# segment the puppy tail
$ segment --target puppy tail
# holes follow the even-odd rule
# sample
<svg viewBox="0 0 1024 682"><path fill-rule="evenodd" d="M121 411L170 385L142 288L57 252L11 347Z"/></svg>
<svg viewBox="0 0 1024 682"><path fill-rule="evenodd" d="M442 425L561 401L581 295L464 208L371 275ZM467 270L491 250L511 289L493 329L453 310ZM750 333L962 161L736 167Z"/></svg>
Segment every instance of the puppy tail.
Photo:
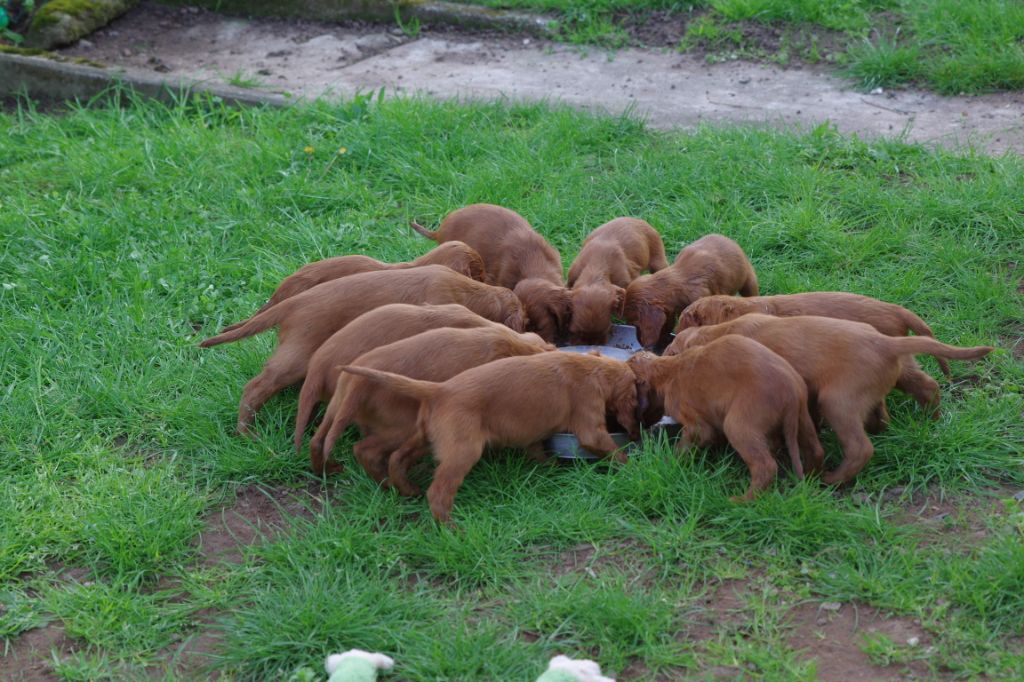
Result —
<svg viewBox="0 0 1024 682"><path fill-rule="evenodd" d="M906 337L886 337L899 355L909 355L924 354L931 355L937 358L946 358L964 360L981 358L993 350L992 346L958 347L942 343L928 336L908 336Z"/></svg>
<svg viewBox="0 0 1024 682"><path fill-rule="evenodd" d="M432 398L438 390L439 383L412 379L401 375L360 366L348 365L339 368L344 372L365 377L370 380L383 385L390 390L421 401Z"/></svg>
<svg viewBox="0 0 1024 682"><path fill-rule="evenodd" d="M909 329L919 336L934 338L934 334L928 324L911 311L901 307L901 316L904 323ZM947 377L951 375L949 364L945 359L937 358L939 364L942 372Z"/></svg>
<svg viewBox="0 0 1024 682"><path fill-rule="evenodd" d="M423 236L436 242L438 242L438 236L436 231L431 231L414 221L410 221L410 226L417 232Z"/></svg>
<svg viewBox="0 0 1024 682"><path fill-rule="evenodd" d="M222 334L239 328L246 324L250 320L257 315L264 312L277 303L273 298L260 307L251 317L224 327L221 331Z"/></svg>
<svg viewBox="0 0 1024 682"><path fill-rule="evenodd" d="M791 464L795 473L800 480L804 479L804 470L799 445L800 409L806 409L805 405L801 405L799 409L790 409L784 418L783 433L787 450L790 456Z"/></svg>
<svg viewBox="0 0 1024 682"><path fill-rule="evenodd" d="M247 320L225 328L220 334L200 342L200 347L205 348L231 342L260 333L278 324L286 311L284 305L276 305L254 315Z"/></svg>

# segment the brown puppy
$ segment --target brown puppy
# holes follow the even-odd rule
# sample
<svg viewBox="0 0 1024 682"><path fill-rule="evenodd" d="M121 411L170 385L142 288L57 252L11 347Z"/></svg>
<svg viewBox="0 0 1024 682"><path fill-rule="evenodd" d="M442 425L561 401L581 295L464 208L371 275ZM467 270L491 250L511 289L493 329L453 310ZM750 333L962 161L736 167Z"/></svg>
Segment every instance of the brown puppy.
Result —
<svg viewBox="0 0 1024 682"><path fill-rule="evenodd" d="M507 330L504 326L486 319L458 304L429 305L389 304L365 313L334 334L315 351L309 361L304 382L300 392L294 437L296 450L300 450L304 431L318 402L328 402L333 395L340 373L339 365L349 364L362 355L374 349L433 329L495 327Z"/></svg>
<svg viewBox="0 0 1024 682"><path fill-rule="evenodd" d="M865 422L873 413L877 416L878 407L896 384L907 356L922 354L959 359L981 358L993 349L987 346L960 348L943 344L927 336L890 337L882 334L867 324L817 316L776 317L759 314L749 314L728 322L711 326L689 328L679 334L666 351L666 355L676 354L688 348L703 345L726 334L740 334L761 343L787 360L806 382L811 398L836 434L843 448L844 459L837 469L823 476L823 481L830 484L848 482L864 467L873 454L873 447L865 432Z"/></svg>
<svg viewBox="0 0 1024 682"><path fill-rule="evenodd" d="M612 314L620 312L625 296L625 289L644 269L654 273L668 266L662 241L656 230L645 221L634 218L622 217L608 222L591 232L584 242L579 254L569 270L568 280L572 297L572 319L569 327L572 344L603 345L606 341L612 324Z"/></svg>
<svg viewBox="0 0 1024 682"><path fill-rule="evenodd" d="M290 298L252 317L241 326L203 341L200 347L208 347L252 336L279 325L278 346L259 374L244 387L239 409L238 432L245 433L256 411L274 394L304 378L308 362L314 351L334 333L365 312L390 303L433 304L458 303L490 320L501 322L516 331L522 331L525 323L522 305L516 296L506 289L481 283L459 274L444 266L433 265L401 270L365 273L326 282Z"/></svg>
<svg viewBox="0 0 1024 682"><path fill-rule="evenodd" d="M625 363L604 357L556 352L498 360L464 372L442 383L419 381L373 369L351 366L342 369L376 380L391 390L417 399L421 403L417 420L417 433L392 455L390 467L401 466L406 454L420 451L428 441L438 465L427 494L431 510L436 520L447 523L456 493L464 478L481 456L485 445L527 447L561 430L574 433L584 448L605 458L618 448L606 428L607 413L612 412L621 425L632 434L636 434L636 379ZM620 450L613 458L625 462L626 454Z"/></svg>
<svg viewBox="0 0 1024 682"><path fill-rule="evenodd" d="M440 245L427 253L409 262L389 264L361 255L350 255L331 258L307 264L283 280L267 302L258 310L257 314L284 300L324 282L352 275L385 270L405 269L430 265L444 265L463 275L482 282L484 278L483 260L475 250L460 241L451 241ZM225 328L225 332L238 327L247 321L242 321Z"/></svg>
<svg viewBox="0 0 1024 682"><path fill-rule="evenodd" d="M637 327L640 344L649 348L666 338L674 325L676 315L692 302L702 297L717 294L733 294L738 292L744 296L758 295L758 282L752 266L737 242L721 235L711 233L692 243L681 251L671 266L653 274L637 278L628 286L623 312L627 321Z"/></svg>
<svg viewBox="0 0 1024 682"><path fill-rule="evenodd" d="M732 320L748 313L759 313L782 317L810 315L842 319L869 324L883 334L896 337L905 336L912 331L919 336L935 337L930 327L914 313L901 306L860 295L842 292L809 292L796 294L742 298L721 295L704 297L692 303L683 311L676 329L676 333L693 326L713 325ZM921 407L937 418L941 398L938 383L921 369L913 358L906 358L896 388L914 397ZM944 375L950 376L949 364L943 358L937 358ZM873 431L883 428L887 417L883 416L874 426Z"/></svg>
<svg viewBox="0 0 1024 682"><path fill-rule="evenodd" d="M350 424L357 424L364 438L354 447L354 455L370 476L378 482L384 482L388 473L388 456L415 433L418 401L359 376L341 374L323 420L310 445L311 466L316 473L340 468L328 459L336 440ZM556 349L533 333L519 334L499 325L485 328L461 329L446 328L432 330L376 348L356 358L352 365L388 371L423 380L444 381L468 369L502 358L540 353ZM403 471L398 479L390 482L404 494L417 494L416 490L406 479Z"/></svg>
<svg viewBox="0 0 1024 682"><path fill-rule="evenodd" d="M488 283L512 289L522 301L527 315L529 330L536 332L551 343L568 322L571 311L571 300L562 278L562 268L559 254L523 217L511 210L491 204L474 204L452 212L443 220L438 230L431 232L413 221L412 227L422 235L440 243L457 240L467 243L481 255Z"/></svg>
<svg viewBox="0 0 1024 682"><path fill-rule="evenodd" d="M932 330L919 316L904 307L869 297L845 292L806 292L795 294L742 298L720 295L706 297L694 302L684 310L675 331L679 332L688 327L711 325L728 321L748 313L759 313L782 317L805 315L828 317L866 323L888 336L905 336L912 332L920 336L934 337ZM937 360L946 377L950 374L949 364L943 359Z"/></svg>
<svg viewBox="0 0 1024 682"><path fill-rule="evenodd" d="M819 471L823 462L823 450L807 408L808 398L804 381L783 358L755 341L736 335L728 335L701 347L687 350L673 357L659 357L649 353L638 353L627 362L638 378L638 394L643 395L649 386L662 398L667 414L683 425L684 432L675 446L680 450L688 444L708 447L720 441L723 435L749 467L752 482L742 499L750 500L776 477L777 465L768 446L775 436L782 435L795 473L803 479L802 453L808 460L810 469Z"/></svg>

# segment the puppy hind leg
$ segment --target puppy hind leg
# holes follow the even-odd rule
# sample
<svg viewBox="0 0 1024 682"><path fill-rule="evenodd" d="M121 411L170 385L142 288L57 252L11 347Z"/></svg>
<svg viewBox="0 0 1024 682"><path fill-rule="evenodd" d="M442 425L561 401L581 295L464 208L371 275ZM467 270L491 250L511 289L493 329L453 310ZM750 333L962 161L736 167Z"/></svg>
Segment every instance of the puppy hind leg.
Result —
<svg viewBox="0 0 1024 682"><path fill-rule="evenodd" d="M465 477L481 457L485 443L476 439L449 438L435 444L435 452L440 464L435 471L433 480L427 491L427 499L434 518L440 523L449 523L455 496Z"/></svg>
<svg viewBox="0 0 1024 682"><path fill-rule="evenodd" d="M271 397L285 388L302 380L305 375L309 354L303 349L294 348L284 349L279 346L259 374L247 383L243 390L240 401L236 431L241 435L246 435L256 413Z"/></svg>
<svg viewBox="0 0 1024 682"><path fill-rule="evenodd" d="M846 483L854 478L864 467L873 456L873 446L864 429L865 414L870 407L853 404L837 398L829 400L822 397L821 404L822 412L840 442L843 452L843 460L835 470L826 473L822 478L823 482L830 485Z"/></svg>
<svg viewBox="0 0 1024 682"><path fill-rule="evenodd" d="M821 472L824 466L824 449L820 441L817 429L806 407L800 409L799 420L799 442L801 455L805 463L805 467L808 472Z"/></svg>
<svg viewBox="0 0 1024 682"><path fill-rule="evenodd" d="M765 435L751 430L741 419L727 415L723 425L723 430L729 442L747 465L751 476L751 482L745 494L740 498L733 498L733 501L751 501L758 492L768 488L777 475L778 465L768 448Z"/></svg>

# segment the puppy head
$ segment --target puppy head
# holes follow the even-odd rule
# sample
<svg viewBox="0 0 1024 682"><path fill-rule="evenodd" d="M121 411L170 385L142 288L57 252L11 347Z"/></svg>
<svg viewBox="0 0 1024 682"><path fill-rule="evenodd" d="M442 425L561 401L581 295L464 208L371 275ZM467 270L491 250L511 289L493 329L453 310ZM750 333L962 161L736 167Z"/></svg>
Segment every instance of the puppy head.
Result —
<svg viewBox="0 0 1024 682"><path fill-rule="evenodd" d="M483 259L475 249L460 241L450 241L440 245L433 251L445 251L439 256L444 259L437 261L464 275L480 282L485 282L485 272Z"/></svg>
<svg viewBox="0 0 1024 682"><path fill-rule="evenodd" d="M527 328L535 332L547 341L553 343L571 315L571 297L568 290L545 280L531 279L519 282L514 289L515 294L522 303L527 321Z"/></svg>
<svg viewBox="0 0 1024 682"><path fill-rule="evenodd" d="M673 356L681 354L684 350L701 345L705 342L703 338L704 335L701 327L691 327L678 333L673 340L665 350L662 356Z"/></svg>
<svg viewBox="0 0 1024 682"><path fill-rule="evenodd" d="M492 287L500 308L497 319L500 319L503 324L514 331L522 333L526 330L526 313L523 305L519 298L510 290L500 287Z"/></svg>
<svg viewBox="0 0 1024 682"><path fill-rule="evenodd" d="M657 344L665 330L665 326L668 321L668 313L663 305L653 290L654 281L651 275L645 275L634 280L626 290L622 310L622 314L629 324L633 325L637 328L639 341L646 348L652 348Z"/></svg>
<svg viewBox="0 0 1024 682"><path fill-rule="evenodd" d="M611 331L613 311L617 313L621 310L625 296L625 289L613 285L605 286L593 285L571 290L572 306L572 318L569 327L571 343L578 345L601 345L605 343Z"/></svg>
<svg viewBox="0 0 1024 682"><path fill-rule="evenodd" d="M724 295L702 297L688 306L683 311L676 329L676 333L691 327L713 325L734 319L744 313L742 302L737 297Z"/></svg>
<svg viewBox="0 0 1024 682"><path fill-rule="evenodd" d="M520 336L521 340L526 343L537 352L547 352L557 350L557 348L552 344L547 342L538 334L531 332L521 333Z"/></svg>

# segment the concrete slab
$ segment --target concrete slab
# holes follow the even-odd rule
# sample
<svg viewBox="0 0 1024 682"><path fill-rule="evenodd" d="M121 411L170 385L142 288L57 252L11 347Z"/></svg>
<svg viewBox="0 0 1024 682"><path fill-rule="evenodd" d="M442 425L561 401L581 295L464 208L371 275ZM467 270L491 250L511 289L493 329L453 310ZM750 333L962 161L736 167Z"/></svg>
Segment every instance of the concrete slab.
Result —
<svg viewBox="0 0 1024 682"><path fill-rule="evenodd" d="M375 25L340 25L286 20L229 18L210 13L145 3L63 54L213 83L246 81L258 90L312 98L381 89L408 94L420 93L440 98L476 98L563 102L580 108L619 113L631 108L659 128L691 127L700 123L752 123L809 128L828 121L843 132L871 136L905 135L909 141L934 143L956 148L970 142L988 153L1024 152L1024 92L972 97L943 97L919 90L867 94L852 89L851 83L822 68L789 68L738 61L714 64L672 51L633 49L610 52L580 49L530 38L427 31L415 40L394 27Z"/></svg>

